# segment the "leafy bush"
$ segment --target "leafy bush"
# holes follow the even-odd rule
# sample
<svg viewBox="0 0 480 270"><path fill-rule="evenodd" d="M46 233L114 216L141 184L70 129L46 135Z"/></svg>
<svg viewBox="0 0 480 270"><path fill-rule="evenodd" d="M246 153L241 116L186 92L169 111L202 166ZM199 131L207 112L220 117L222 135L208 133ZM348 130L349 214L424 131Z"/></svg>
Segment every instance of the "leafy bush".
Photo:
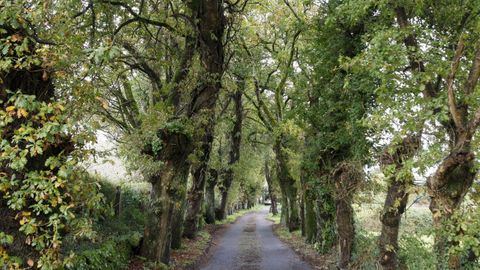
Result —
<svg viewBox="0 0 480 270"><path fill-rule="evenodd" d="M63 265L60 254L63 233L81 228L85 236L92 235L88 227L78 225L92 223L91 219L96 217L91 214L100 209L103 199L95 183L86 181L83 173L77 167L81 152L73 147L77 144L71 131L73 126L68 121L62 102L45 102L36 100L36 96L7 92L7 98L0 108L0 168L0 210L3 217L1 225L3 236L0 247L0 265L6 264L11 268L20 268L22 263L44 269L54 269Z"/></svg>
<svg viewBox="0 0 480 270"><path fill-rule="evenodd" d="M66 269L79 270L95 270L102 269L109 270L126 269L133 251L134 247L138 246L141 235L137 232L130 233L132 234L113 238L101 243L96 246L86 250L77 255L68 265Z"/></svg>
<svg viewBox="0 0 480 270"><path fill-rule="evenodd" d="M456 212L451 219L445 223L444 230L438 232L448 235L449 240L455 243L457 243L450 248L449 253L460 256L464 269L478 269L480 254L480 208L477 206L478 202L467 201L462 209Z"/></svg>
<svg viewBox="0 0 480 270"><path fill-rule="evenodd" d="M377 269L376 265L378 256L378 250L377 245L378 239L378 235L362 230L357 228L355 241L354 246L354 252L352 255L352 269Z"/></svg>
<svg viewBox="0 0 480 270"><path fill-rule="evenodd" d="M113 184L107 180L94 177L94 181L100 184L100 192L105 195L106 200L104 205L106 214L97 220L92 226L96 234L94 243L88 239L79 239L70 234L67 238L65 252L73 252L77 255L69 262L67 269L77 270L102 269L126 269L135 249L139 246L144 227L144 215L143 206L146 199L146 188L140 184L130 183L125 184L119 189ZM114 216L114 209L117 192L121 192L121 211L118 216Z"/></svg>
<svg viewBox="0 0 480 270"><path fill-rule="evenodd" d="M435 269L436 262L432 247L421 240L421 238L417 235L403 234L399 241L400 250L399 251L399 258L400 264L406 267L406 269Z"/></svg>

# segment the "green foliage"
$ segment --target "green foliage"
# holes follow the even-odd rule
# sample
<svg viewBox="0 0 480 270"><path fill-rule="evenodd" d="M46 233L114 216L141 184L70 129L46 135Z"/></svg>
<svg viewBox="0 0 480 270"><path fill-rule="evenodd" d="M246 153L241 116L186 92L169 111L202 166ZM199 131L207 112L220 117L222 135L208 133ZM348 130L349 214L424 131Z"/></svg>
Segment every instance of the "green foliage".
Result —
<svg viewBox="0 0 480 270"><path fill-rule="evenodd" d="M474 254L476 258L480 258L480 208L472 202L467 202L465 206L454 214L453 217L446 221L443 227L436 233L440 234L447 235L448 240L456 244L451 247L448 254L460 255L463 259L471 256L470 252ZM475 260L470 262L465 262L465 267L476 264Z"/></svg>
<svg viewBox="0 0 480 270"><path fill-rule="evenodd" d="M403 234L399 240L399 244L400 248L399 253L399 258L400 264L405 266L407 270L408 269L434 269L436 264L435 257L432 251L432 248L424 242L417 235L413 234Z"/></svg>
<svg viewBox="0 0 480 270"><path fill-rule="evenodd" d="M143 184L125 182L119 190L112 183L107 180L94 177L90 178L101 185L100 190L106 199L103 207L106 212L102 217L91 224L97 233L96 234L93 242L78 237L72 234L66 236L64 252L72 252L76 255L68 261L66 269L127 269L128 264L135 249L139 246L143 231L145 222L145 215L143 210L143 206L147 199L147 190ZM113 209L118 190L121 194L121 211L119 216L115 216Z"/></svg>
<svg viewBox="0 0 480 270"><path fill-rule="evenodd" d="M399 261L401 269L434 269L436 262L431 243L424 242L425 235L421 228L417 234L416 230L402 233L399 239ZM352 258L352 266L358 269L373 269L377 266L378 254L377 242L378 240L378 233L364 230L370 228L363 223L357 227L355 243L355 251ZM420 224L424 226L430 221L422 220ZM416 226L409 222L407 226ZM365 226L363 228L359 226Z"/></svg>
<svg viewBox="0 0 480 270"><path fill-rule="evenodd" d="M139 172L147 180L165 169L161 155L167 146L158 131L183 134L194 141L195 149L188 159L190 166L197 166L204 155L200 139L206 132L198 128L215 121L216 131L209 166L222 173L231 169L235 179L228 195L228 205L255 201L264 187L263 161L272 157L272 143L280 139L280 149L276 154L285 156L282 169L294 180L292 186L304 192L299 198L315 201L318 229L317 250L327 254L335 241L335 201L333 171L340 162L351 161L369 166L386 145L397 145L406 135L423 130L422 140L427 142L412 160L403 160L401 170L392 165L381 168L387 179L411 181L417 172L424 176L441 161L449 150L451 131L444 123L452 122L445 87L458 37L463 37L466 45L453 87L459 108L466 108L470 115L480 106L478 87L470 95L459 91L467 78L480 35L479 1L385 1L361 0L299 1L266 0L259 4L228 5L228 36L223 37L227 56L216 118L202 111L199 117L187 116L191 99L199 98L202 83L219 79L204 72L196 38L197 26L187 1L94 1L88 5L81 1L0 1L0 76L21 70L41 69L43 81L51 75L56 95L66 101L38 101L35 97L14 92L0 93L0 210L8 212L5 219L15 230L0 231L0 263L16 269L32 265L44 269L67 267L73 269L124 269L143 230L145 215L143 206L148 188L137 191L128 183L121 188L123 210L118 217L112 215L117 187L85 174L79 164L90 153L78 149L92 141L91 129L104 129L120 142L120 154L126 161L129 171ZM424 206L421 215L407 213L402 222L399 257L403 267L430 269L435 265L431 244L432 236L430 215ZM478 194L472 193L471 200L436 232L455 244L449 254L480 256ZM368 269L375 268L377 252L375 247L378 231L379 206L356 220L362 221L356 241L354 265ZM231 94L241 88L245 96L240 160L229 166L230 134L232 127ZM387 184L381 179L371 179L357 207L367 207ZM32 257L11 256L10 252L18 243L24 244L37 255ZM402 29L395 13L400 6L405 8L410 26ZM172 198L184 198L185 186L177 187L177 179L172 182ZM426 100L425 95L429 82L438 86L437 93ZM405 45L405 40L414 35L419 47ZM425 64L418 70L412 69L412 58ZM472 150L477 151L479 138L475 135ZM195 49L189 53L189 44L193 39ZM391 147L388 153L393 155L398 149ZM172 100L178 94L178 105ZM194 100L206 104L210 100Z"/></svg>
<svg viewBox="0 0 480 270"><path fill-rule="evenodd" d="M38 102L35 97L9 92L9 97L0 110L0 128L3 132L0 138L0 163L4 169L0 176L0 193L3 200L18 224L18 233L25 235L27 244L39 252L39 259L28 264L36 264L38 268L47 269L57 268L61 264L60 249L62 242L62 232L74 229L81 220L94 218L94 216L82 215L84 211L91 211L98 207L102 200L94 183L85 182L76 168L78 159L71 155L71 145L75 143L69 132L71 125L67 120L63 102ZM57 151L60 147L64 151Z"/></svg>
<svg viewBox="0 0 480 270"><path fill-rule="evenodd" d="M67 269L92 269L90 270L99 269L109 269L113 270L118 269L127 269L128 264L132 251L132 247L129 243L129 239L123 239L110 240L102 243L100 247L87 250L75 257L75 259L70 262L70 266L67 266Z"/></svg>

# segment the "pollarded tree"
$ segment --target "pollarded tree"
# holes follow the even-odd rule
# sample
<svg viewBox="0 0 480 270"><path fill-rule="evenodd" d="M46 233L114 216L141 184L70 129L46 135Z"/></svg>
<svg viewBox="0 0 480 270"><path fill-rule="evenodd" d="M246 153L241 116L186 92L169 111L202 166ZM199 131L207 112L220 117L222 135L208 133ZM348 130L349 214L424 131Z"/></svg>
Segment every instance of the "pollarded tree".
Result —
<svg viewBox="0 0 480 270"><path fill-rule="evenodd" d="M230 145L228 161L228 164L223 175L223 179L222 184L220 188L221 194L221 199L218 214L219 212L218 219L225 219L227 212L226 210L228 197L228 193L234 179L234 175L233 166L238 162L240 158L240 154L242 139L242 130L244 114L243 105L243 94L245 90L246 84L245 80L242 78L238 78L237 88L231 97L233 101L234 115L233 126L231 130L229 135Z"/></svg>
<svg viewBox="0 0 480 270"><path fill-rule="evenodd" d="M423 168L431 166L436 167L436 171L428 180L428 187L431 198L431 209L436 229L436 241L435 246L439 268L449 267L456 269L460 267L460 257L456 255L447 256L447 252L454 243L445 235L443 224L456 212L472 184L476 172L473 151L471 142L478 125L478 104L474 101L480 68L478 44L478 15L479 6L476 1L467 1L460 4L443 2L433 4L433 0L420 3L388 3L376 6L379 19L371 24L372 33L366 38L369 45L365 55L369 58L364 67L370 68L375 75L383 81L378 91L382 105L390 109L381 118L393 120L398 128L391 128L391 132L395 134L391 149L386 156L391 161L387 162L392 180L384 211L381 253L380 263L387 269L395 269L397 263L395 256L397 248L396 241L401 214L405 209L408 187L412 181L411 170L413 163L408 160L419 147L421 138L428 140L429 148L428 155L422 155L421 164ZM422 130L426 130L437 136L422 136Z"/></svg>
<svg viewBox="0 0 480 270"><path fill-rule="evenodd" d="M193 65L197 41L185 20L172 20L174 10L168 10L161 16L156 15L158 10L166 10L167 5L150 3L136 7L134 3L111 1L90 2L76 17L86 30L92 33L92 40L88 43L91 59L87 73L95 87L92 94L85 93L87 97L91 97L91 103L97 118L110 124L121 142L129 150L128 163L133 169L140 170L146 180L152 183L150 207L147 216L142 252L143 256L153 261L168 262L171 242L179 243L181 236L181 230L172 232L171 228L181 228L183 220L178 216L183 216L181 205L186 198L187 179L190 167L187 157L192 151L191 138L186 117L176 116L186 105L182 98L191 88L184 87ZM172 222L179 223L172 226ZM158 33L155 37L152 32ZM92 24L90 18L94 19Z"/></svg>
<svg viewBox="0 0 480 270"><path fill-rule="evenodd" d="M371 10L365 9L354 19L348 16L342 8L343 1L330 1L320 6L314 31L316 38L309 44L310 50L302 71L311 80L310 92L303 96L304 110L300 112L306 124L306 146L304 158L305 182L310 187L314 187L313 194L307 189L307 197L316 199L316 228L312 228L312 206L306 205L306 230L307 240L311 241L317 231L316 239L322 252L329 252L336 242L339 246L339 255L338 266L343 269L348 267L352 251L354 236L353 215L351 200L363 177L362 168L369 160L370 143L368 139L368 130L361 120L367 114L374 104L373 87L376 81L367 73L353 72L345 61L361 53L364 46L362 36L365 32L365 21L371 16ZM314 70L308 73L308 67Z"/></svg>
<svg viewBox="0 0 480 270"><path fill-rule="evenodd" d="M85 17L84 23L89 23L87 15L91 14L94 22L92 33L100 33L103 43L91 41L92 57L97 64L114 63L106 69L91 75L95 82L106 80L99 96L99 110L102 116L131 137L124 137L127 148L131 147L130 158L135 167L140 168L148 181L152 183L151 198L141 255L153 261L168 262L172 236L177 244L182 231L172 230L182 228L184 215L182 206L186 196L187 176L193 165L193 187L189 197L190 207L185 225L185 234L193 237L196 233L205 180L204 170L210 154L214 127L215 105L221 85L220 80L224 69L223 36L225 27L224 8L221 1L194 1L170 3L103 1L91 2L78 14Z"/></svg>

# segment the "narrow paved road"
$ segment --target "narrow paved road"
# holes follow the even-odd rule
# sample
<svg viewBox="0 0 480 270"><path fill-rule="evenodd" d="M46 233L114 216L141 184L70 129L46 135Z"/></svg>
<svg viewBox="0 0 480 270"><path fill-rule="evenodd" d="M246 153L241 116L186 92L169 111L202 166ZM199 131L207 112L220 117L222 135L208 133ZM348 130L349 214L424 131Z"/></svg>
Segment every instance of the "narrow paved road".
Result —
<svg viewBox="0 0 480 270"><path fill-rule="evenodd" d="M283 243L273 234L272 227L272 222L265 219L268 213L268 208L266 207L260 211L248 214L238 219L224 234L217 242L207 263L202 269L205 270L308 270L312 269L309 264L301 260L287 245Z"/></svg>

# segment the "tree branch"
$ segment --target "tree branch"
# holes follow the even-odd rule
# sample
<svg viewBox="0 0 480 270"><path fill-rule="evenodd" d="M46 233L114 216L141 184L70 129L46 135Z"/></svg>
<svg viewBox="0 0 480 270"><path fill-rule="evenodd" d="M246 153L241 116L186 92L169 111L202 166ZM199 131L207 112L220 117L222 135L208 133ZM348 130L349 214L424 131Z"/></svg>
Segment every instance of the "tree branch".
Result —
<svg viewBox="0 0 480 270"><path fill-rule="evenodd" d="M103 0L101 2L115 6L119 6L122 7L131 15L138 21L147 24L165 28L172 32L176 32L175 28L164 22L157 21L146 18L141 16L134 11L130 6L125 3L117 1Z"/></svg>
<svg viewBox="0 0 480 270"><path fill-rule="evenodd" d="M464 91L466 95L468 95L472 93L476 86L477 85L480 74L480 43L475 53L475 58L474 58L472 66L470 70L468 78L464 86Z"/></svg>
<svg viewBox="0 0 480 270"><path fill-rule="evenodd" d="M288 1L289 0L283 0L283 1L287 6L299 22L304 22L301 19L292 7Z"/></svg>
<svg viewBox="0 0 480 270"><path fill-rule="evenodd" d="M455 95L453 87L454 85L455 76L457 72L463 52L465 46L464 44L463 37L460 37L455 52L451 65L450 71L447 78L447 86L448 104L450 113L455 124L457 128L463 128L463 123L462 118L459 112L458 112Z"/></svg>
<svg viewBox="0 0 480 270"><path fill-rule="evenodd" d="M282 117L283 105L282 107L283 102L281 100L285 86L287 80L290 73L295 53L296 46L295 48L295 46L299 36L301 32L299 29L294 35L288 60L285 67L286 68L280 82L275 90L275 97L277 108L278 116L280 120L283 116Z"/></svg>

